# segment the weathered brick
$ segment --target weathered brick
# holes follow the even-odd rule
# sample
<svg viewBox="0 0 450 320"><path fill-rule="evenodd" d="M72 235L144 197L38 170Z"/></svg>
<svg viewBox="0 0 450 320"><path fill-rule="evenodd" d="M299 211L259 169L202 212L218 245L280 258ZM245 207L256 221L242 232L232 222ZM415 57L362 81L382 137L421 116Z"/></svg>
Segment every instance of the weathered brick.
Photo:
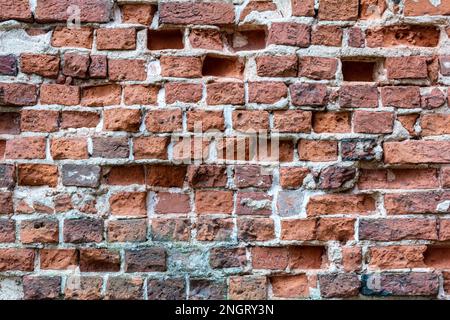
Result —
<svg viewBox="0 0 450 320"><path fill-rule="evenodd" d="M147 221L143 219L131 219L129 220L113 220L108 222L107 232L108 242L142 242L146 241L147 237Z"/></svg>
<svg viewBox="0 0 450 320"><path fill-rule="evenodd" d="M99 114L95 112L79 111L61 111L60 127L61 129L76 128L93 128L97 126L100 120Z"/></svg>
<svg viewBox="0 0 450 320"><path fill-rule="evenodd" d="M18 167L18 184L24 186L38 186L47 185L51 187L56 187L58 180L58 170L57 166L52 165L30 164L19 164Z"/></svg>
<svg viewBox="0 0 450 320"><path fill-rule="evenodd" d="M141 184L145 184L145 175L144 166L140 165L126 165L122 166L102 167L103 180L102 183L113 185L120 185Z"/></svg>
<svg viewBox="0 0 450 320"><path fill-rule="evenodd" d="M436 296L439 288L439 280L437 274L429 273L409 272L411 273L393 273L369 274L364 276L363 281L362 293L366 295L410 296Z"/></svg>
<svg viewBox="0 0 450 320"><path fill-rule="evenodd" d="M257 74L262 77L296 77L298 68L297 56L293 55L275 56L269 56L260 56L256 58Z"/></svg>
<svg viewBox="0 0 450 320"><path fill-rule="evenodd" d="M17 138L7 141L6 145L5 154L5 158L10 159L45 159L46 142L46 138L36 137L23 137L21 138Z"/></svg>
<svg viewBox="0 0 450 320"><path fill-rule="evenodd" d="M77 250L73 249L42 249L40 252L40 265L42 269L47 270L72 270L76 268L78 264L78 255Z"/></svg>
<svg viewBox="0 0 450 320"><path fill-rule="evenodd" d="M162 3L159 8L160 14L159 18L161 23L166 24L204 24L225 25L234 23L235 15L233 5L228 3L218 3L208 2L204 3L200 2L180 2L177 1L173 2Z"/></svg>
<svg viewBox="0 0 450 320"><path fill-rule="evenodd" d="M0 56L0 75L12 76L16 76L17 74L17 58L13 55L4 55Z"/></svg>
<svg viewBox="0 0 450 320"><path fill-rule="evenodd" d="M383 241L415 240L413 239L424 240L437 240L436 220L432 219L420 218L390 219L383 219L379 218L374 220L368 219L360 220L359 225L359 238L363 240Z"/></svg>
<svg viewBox="0 0 450 320"><path fill-rule="evenodd" d="M28 22L32 22L33 17L30 5L27 0L2 0L0 3L0 21L13 20Z"/></svg>
<svg viewBox="0 0 450 320"><path fill-rule="evenodd" d="M125 256L125 272L145 272L166 271L166 253L164 248L154 247L141 250L136 250L126 251Z"/></svg>
<svg viewBox="0 0 450 320"><path fill-rule="evenodd" d="M20 222L20 238L21 242L25 244L36 243L58 243L59 230L58 221L43 218L41 219L29 220L25 220Z"/></svg>
<svg viewBox="0 0 450 320"><path fill-rule="evenodd" d="M57 84L42 84L40 88L40 100L42 104L56 104L69 106L76 105L80 104L80 88L77 86L73 86Z"/></svg>
<svg viewBox="0 0 450 320"><path fill-rule="evenodd" d="M333 58L317 57L311 56L299 57L298 72L298 77L305 77L317 80L329 80L334 79L337 69L337 59Z"/></svg>
<svg viewBox="0 0 450 320"><path fill-rule="evenodd" d="M312 216L332 214L344 214L367 215L375 211L375 201L370 195L360 195L331 194L327 195L312 196L307 206L307 212L308 216Z"/></svg>
<svg viewBox="0 0 450 320"><path fill-rule="evenodd" d="M116 108L112 109L104 110L104 129L111 131L129 131L134 132L138 131L141 121L141 111L138 109L132 109Z"/></svg>
<svg viewBox="0 0 450 320"><path fill-rule="evenodd" d="M101 271L106 272L110 271L112 272L119 271L120 267L120 260L119 253L120 252L106 249L80 249L80 268L81 272L97 272Z"/></svg>
<svg viewBox="0 0 450 320"><path fill-rule="evenodd" d="M65 164L62 168L62 181L63 185L68 186L89 187L94 188L98 186L99 184L101 168L99 166L91 165L83 165Z"/></svg>
<svg viewBox="0 0 450 320"><path fill-rule="evenodd" d="M92 137L93 148L92 157L111 158L128 158L129 156L130 150L128 138L124 137Z"/></svg>
<svg viewBox="0 0 450 320"><path fill-rule="evenodd" d="M146 202L147 194L144 192L120 192L112 195L109 200L111 214L115 215L138 216L145 216L147 213Z"/></svg>
<svg viewBox="0 0 450 320"><path fill-rule="evenodd" d="M91 49L93 41L93 29L89 27L84 27L77 29L58 26L54 30L52 34L52 38L51 42L52 46L57 47L67 47L84 48Z"/></svg>
<svg viewBox="0 0 450 320"><path fill-rule="evenodd" d="M21 131L40 132L54 132L58 130L59 113L58 111L44 110L23 110L21 114L21 121L20 123L21 127Z"/></svg>
<svg viewBox="0 0 450 320"><path fill-rule="evenodd" d="M406 163L414 164L427 163L450 163L450 143L446 141L405 141L403 142L385 142L383 146L384 152L384 161L391 164Z"/></svg>
<svg viewBox="0 0 450 320"><path fill-rule="evenodd" d="M121 10L122 22L126 23L135 24L150 25L153 19L156 9L156 7L152 5L143 3L142 4L138 3L134 4L130 3L131 4L125 4L120 7Z"/></svg>
<svg viewBox="0 0 450 320"><path fill-rule="evenodd" d="M80 22L96 22L100 23L109 21L112 11L112 2L105 0L78 0L74 3L68 0L38 0L35 12L35 16L36 20L42 23L49 22L66 22L75 12L67 9L71 6L75 4L79 7L80 17L79 15Z"/></svg>
<svg viewBox="0 0 450 320"><path fill-rule="evenodd" d="M138 81L142 81L147 79L146 60L115 59L109 59L108 64L108 68L109 76L110 80L115 81L131 81L129 80Z"/></svg>
<svg viewBox="0 0 450 320"><path fill-rule="evenodd" d="M202 76L202 62L200 57L169 56L163 56L160 58L161 68L161 75L165 77L191 78L198 78Z"/></svg>
<svg viewBox="0 0 450 320"><path fill-rule="evenodd" d="M83 218L85 219L66 219L64 222L64 229L63 234L64 238L64 242L73 243L88 243L92 242L97 243L103 241L103 221L99 219Z"/></svg>
<svg viewBox="0 0 450 320"><path fill-rule="evenodd" d="M32 84L18 83L0 83L0 105L26 106L31 106L37 104L37 86Z"/></svg>
<svg viewBox="0 0 450 320"><path fill-rule="evenodd" d="M286 45L301 47L308 47L310 43L310 34L311 30L310 26L303 24L291 23L279 22L275 22L277 23L272 23L269 34L268 41L269 44Z"/></svg>
<svg viewBox="0 0 450 320"><path fill-rule="evenodd" d="M59 56L55 55L45 54L22 54L20 58L20 68L22 72L30 74L36 74L44 77L55 78L57 77L59 70L60 60Z"/></svg>
<svg viewBox="0 0 450 320"><path fill-rule="evenodd" d="M299 83L295 83L290 86L290 88L292 103L297 106L320 106L325 105L327 97L327 89L326 85L322 84L313 84Z"/></svg>
<svg viewBox="0 0 450 320"><path fill-rule="evenodd" d="M58 138L56 139L52 139L50 148L51 154L54 160L73 159L87 159L88 157L87 143L86 139L78 138Z"/></svg>
<svg viewBox="0 0 450 320"><path fill-rule="evenodd" d="M28 275L23 278L24 298L36 300L41 299L58 299L61 294L61 278L56 276L33 276Z"/></svg>
<svg viewBox="0 0 450 320"><path fill-rule="evenodd" d="M110 277L107 281L105 300L143 300L143 286L144 282L142 278L138 277Z"/></svg>

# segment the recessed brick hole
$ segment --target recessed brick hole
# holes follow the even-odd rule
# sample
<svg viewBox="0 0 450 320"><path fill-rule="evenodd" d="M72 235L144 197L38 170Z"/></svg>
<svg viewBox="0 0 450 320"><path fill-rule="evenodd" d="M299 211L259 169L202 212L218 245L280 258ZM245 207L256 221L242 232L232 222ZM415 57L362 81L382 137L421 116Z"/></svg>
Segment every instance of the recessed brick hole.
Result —
<svg viewBox="0 0 450 320"><path fill-rule="evenodd" d="M347 61L343 60L342 63L342 70L344 81L354 81L371 82L375 81L375 75L376 61Z"/></svg>
<svg viewBox="0 0 450 320"><path fill-rule="evenodd" d="M440 269L450 269L450 247L435 247L431 246L433 247L428 247L424 254L424 262L426 266L426 267L430 267Z"/></svg>
<svg viewBox="0 0 450 320"><path fill-rule="evenodd" d="M244 70L244 65L240 59L236 57L227 57L211 56L207 55L204 60L202 72L203 76L227 77L236 78L241 78Z"/></svg>
<svg viewBox="0 0 450 320"><path fill-rule="evenodd" d="M176 49L184 49L183 36L183 31L178 29L168 29L166 30L148 30L148 49L153 50Z"/></svg>
<svg viewBox="0 0 450 320"><path fill-rule="evenodd" d="M251 30L237 31L232 34L228 35L228 41L230 45L233 49L235 51L254 50L258 50L266 48L266 30L262 29L258 30Z"/></svg>

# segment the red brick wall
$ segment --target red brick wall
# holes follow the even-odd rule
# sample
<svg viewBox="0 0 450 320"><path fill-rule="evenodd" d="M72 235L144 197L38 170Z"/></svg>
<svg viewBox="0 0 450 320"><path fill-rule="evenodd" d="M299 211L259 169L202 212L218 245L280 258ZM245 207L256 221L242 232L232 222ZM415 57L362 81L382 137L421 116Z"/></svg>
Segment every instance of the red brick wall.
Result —
<svg viewBox="0 0 450 320"><path fill-rule="evenodd" d="M297 0L161 2L131 3L108 0L0 0L0 296L15 299L205 299L350 298L370 296L424 296L445 299L450 292L450 120L448 87L450 83L449 24L450 8L448 1L412 0ZM269 132L268 146L279 146L279 157L250 149L251 130ZM228 149L244 141L243 154ZM197 129L215 131L198 135Z"/></svg>

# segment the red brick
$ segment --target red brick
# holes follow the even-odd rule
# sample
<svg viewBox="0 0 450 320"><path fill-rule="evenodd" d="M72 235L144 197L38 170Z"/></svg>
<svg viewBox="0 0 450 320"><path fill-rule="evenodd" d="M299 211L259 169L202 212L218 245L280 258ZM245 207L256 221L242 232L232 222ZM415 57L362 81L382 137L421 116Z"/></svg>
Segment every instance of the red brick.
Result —
<svg viewBox="0 0 450 320"><path fill-rule="evenodd" d="M25 0L2 0L0 3L0 21L13 20L23 21L28 22L32 22L33 18L30 6L29 1Z"/></svg>
<svg viewBox="0 0 450 320"><path fill-rule="evenodd" d="M57 184L58 178L58 170L57 166L50 165L30 164L20 164L18 167L18 184L24 186L38 186L47 185L54 188Z"/></svg>
<svg viewBox="0 0 450 320"><path fill-rule="evenodd" d="M140 60L118 59L109 59L108 64L109 76L110 80L115 81L128 81L132 80L137 81L142 81L147 79L146 60Z"/></svg>
<svg viewBox="0 0 450 320"><path fill-rule="evenodd" d="M202 77L202 62L200 57L169 56L168 56L163 56L160 58L161 68L161 75L164 77L192 78L197 78Z"/></svg>
<svg viewBox="0 0 450 320"><path fill-rule="evenodd" d="M87 159L88 157L87 143L86 139L80 138L58 138L51 140L51 153L54 160L73 159Z"/></svg>
<svg viewBox="0 0 450 320"><path fill-rule="evenodd" d="M21 242L25 244L36 243L58 243L59 230L58 221L43 218L41 219L31 220L27 220L21 221L20 226L20 238Z"/></svg>
<svg viewBox="0 0 450 320"><path fill-rule="evenodd" d="M373 269L395 269L414 268L418 268L425 267L424 261L424 254L427 248L426 246L387 246L383 247L371 247L369 252L370 258L369 267Z"/></svg>
<svg viewBox="0 0 450 320"><path fill-rule="evenodd" d="M219 247L217 248L212 248L210 251L210 257L209 259L210 265L213 269L217 269L237 267L242 267L246 265L247 261L246 252L245 248L231 248Z"/></svg>
<svg viewBox="0 0 450 320"><path fill-rule="evenodd" d="M150 248L141 249L135 250L127 250L125 253L125 272L147 272L166 271L166 252L164 248L160 247L152 247Z"/></svg>
<svg viewBox="0 0 450 320"><path fill-rule="evenodd" d="M280 82L248 82L249 99L248 97L250 103L273 104L287 97L287 87L284 83Z"/></svg>
<svg viewBox="0 0 450 320"><path fill-rule="evenodd" d="M411 16L434 15L450 15L450 7L448 3L442 2L437 5L435 5L425 0L420 0L416 1L410 0L406 0L405 5L404 12L406 16Z"/></svg>
<svg viewBox="0 0 450 320"><path fill-rule="evenodd" d="M168 155L167 154L167 148L170 142L169 137L141 137L133 139L134 151L134 155L135 159L167 159Z"/></svg>
<svg viewBox="0 0 450 320"><path fill-rule="evenodd" d="M284 132L307 133L311 131L312 113L308 111L296 110L287 110L285 111L275 111L273 115L274 122L273 129Z"/></svg>
<svg viewBox="0 0 450 320"><path fill-rule="evenodd" d="M104 111L104 130L115 131L127 131L134 132L139 131L140 124L141 120L141 111L138 109L129 109L117 108L115 109L109 109Z"/></svg>
<svg viewBox="0 0 450 320"><path fill-rule="evenodd" d="M367 43L369 47L381 47L404 46L433 47L438 45L440 33L438 29L431 26L409 25L399 25L401 26L379 27L366 30L367 38Z"/></svg>
<svg viewBox="0 0 450 320"><path fill-rule="evenodd" d="M382 241L416 240L437 240L437 227L436 220L432 219L422 218L392 219L385 219L380 218L376 219L359 220L359 239L363 240Z"/></svg>
<svg viewBox="0 0 450 320"><path fill-rule="evenodd" d="M90 61L90 56L86 54L64 53L64 61L63 74L67 76L78 78L87 78Z"/></svg>
<svg viewBox="0 0 450 320"><path fill-rule="evenodd" d="M428 77L426 57L416 56L408 56L406 57L388 57L385 62L385 64L387 71L387 75L389 79L422 79Z"/></svg>
<svg viewBox="0 0 450 320"><path fill-rule="evenodd" d="M245 275L247 276L234 276L230 277L228 297L231 299L236 300L262 300L267 299L267 280L265 276Z"/></svg>
<svg viewBox="0 0 450 320"><path fill-rule="evenodd" d="M155 165L150 165L146 167L146 180L147 185L151 186L168 187L176 187L180 188L183 186L186 176L187 170L186 166L182 166L162 165L157 164Z"/></svg>
<svg viewBox="0 0 450 320"><path fill-rule="evenodd" d="M329 241L331 240L344 242L354 240L355 224L356 219L348 218L322 218L318 220L317 229L317 240L324 241Z"/></svg>
<svg viewBox="0 0 450 320"><path fill-rule="evenodd" d="M105 300L143 300L143 279L139 277L109 277L107 281L106 291L105 296Z"/></svg>
<svg viewBox="0 0 450 320"><path fill-rule="evenodd" d="M314 6L314 0L291 0L292 11L292 15L295 16L307 16L312 17L315 15Z"/></svg>
<svg viewBox="0 0 450 320"><path fill-rule="evenodd" d="M231 214L233 209L233 192L229 191L197 191L195 195L195 199L196 211L199 214L209 214L218 213Z"/></svg>
<svg viewBox="0 0 450 320"><path fill-rule="evenodd" d="M36 20L42 23L47 22L66 22L74 13L67 9L74 3L68 0L38 0L36 9L35 10L35 16ZM79 6L80 14L80 22L94 23L96 22L100 23L109 21L112 13L112 4L106 0L80 0L75 3Z"/></svg>
<svg viewBox="0 0 450 320"><path fill-rule="evenodd" d="M291 188L296 189L302 186L304 180L308 174L309 173L309 169L308 168L298 167L282 167L279 174L280 176L280 185L284 188Z"/></svg>
<svg viewBox="0 0 450 320"><path fill-rule="evenodd" d="M120 270L120 258L119 253L120 252L106 249L80 249L80 272L116 272Z"/></svg>
<svg viewBox="0 0 450 320"><path fill-rule="evenodd" d="M290 89L292 102L295 106L322 106L326 104L327 100L327 88L325 84L311 83L295 83L289 86Z"/></svg>
<svg viewBox="0 0 450 320"><path fill-rule="evenodd" d="M65 292L65 298L71 300L100 300L102 297L101 291L102 287L102 281L103 281L101 277L79 276L69 276L66 281Z"/></svg>
<svg viewBox="0 0 450 320"><path fill-rule="evenodd" d="M245 7L242 11L239 19L240 21L244 21L247 16L253 12L276 11L275 10L277 9L277 5L271 1L250 1Z"/></svg>
<svg viewBox="0 0 450 320"><path fill-rule="evenodd" d="M132 219L128 220L113 220L108 222L107 233L109 242L142 242L146 241L147 237L147 221L144 219Z"/></svg>
<svg viewBox="0 0 450 320"><path fill-rule="evenodd" d="M414 214L437 213L441 212L439 209L439 204L444 202L449 199L450 193L448 192L431 191L429 192L403 193L387 194L385 195L384 200L385 207L388 214Z"/></svg>
<svg viewBox="0 0 450 320"><path fill-rule="evenodd" d="M120 192L112 195L109 200L111 214L115 215L124 216L122 215L131 216L145 216L147 213L147 207L146 203L147 195L145 192Z"/></svg>
<svg viewBox="0 0 450 320"><path fill-rule="evenodd" d="M358 0L346 0L342 1L336 0L321 0L319 8L319 20L330 20L334 21L339 20L357 20L358 16L359 2Z"/></svg>
<svg viewBox="0 0 450 320"><path fill-rule="evenodd" d="M405 141L403 142L385 142L383 147L384 151L384 159L385 163L396 164L404 163L402 164L439 163L450 163L450 142L444 141Z"/></svg>
<svg viewBox="0 0 450 320"><path fill-rule="evenodd" d="M371 20L380 19L387 8L387 3L383 0L361 0L360 5L360 19L363 20Z"/></svg>
<svg viewBox="0 0 450 320"><path fill-rule="evenodd" d="M390 112L379 112L359 111L355 111L353 121L354 123L354 132L362 133L385 134L393 132L394 118L394 114Z"/></svg>
<svg viewBox="0 0 450 320"><path fill-rule="evenodd" d="M223 50L223 42L221 33L217 30L211 29L192 29L189 34L189 41L192 47L194 48L214 50L220 51Z"/></svg>
<svg viewBox="0 0 450 320"><path fill-rule="evenodd" d="M17 83L0 83L0 105L26 106L31 106L37 104L37 86L31 84Z"/></svg>
<svg viewBox="0 0 450 320"><path fill-rule="evenodd" d="M225 166L217 165L201 165L197 166L192 164L188 169L187 177L190 186L194 188L204 188L225 187L227 184L227 174Z"/></svg>
<svg viewBox="0 0 450 320"><path fill-rule="evenodd" d="M97 50L132 50L136 49L136 29L132 28L104 28L100 29L97 29L96 34L97 38Z"/></svg>
<svg viewBox="0 0 450 320"><path fill-rule="evenodd" d="M55 84L42 84L40 90L40 100L42 104L55 104L68 106L77 105L80 103L80 89L78 86L74 86Z"/></svg>
<svg viewBox="0 0 450 320"><path fill-rule="evenodd" d="M195 2L191 1L192 2L172 2L162 3L159 8L160 22L164 24L209 24L218 25L233 24L235 19L234 6L229 3Z"/></svg>
<svg viewBox="0 0 450 320"><path fill-rule="evenodd" d="M91 60L89 68L89 74L91 78L106 78L108 73L108 60L106 55L91 55L90 58Z"/></svg>
<svg viewBox="0 0 450 320"><path fill-rule="evenodd" d="M349 272L355 272L360 271L362 262L362 255L361 248L357 246L353 246L355 247L343 247L342 250L342 264L344 268L344 271Z"/></svg>
<svg viewBox="0 0 450 320"><path fill-rule="evenodd" d="M140 24L148 26L150 25L153 19L156 10L155 6L143 3L144 4L135 3L137 4L127 4L120 6L121 11L122 21L124 23L136 24Z"/></svg>
<svg viewBox="0 0 450 320"><path fill-rule="evenodd" d="M198 241L231 241L234 227L233 218L213 218L202 216L197 221L197 237L196 237Z"/></svg>
<svg viewBox="0 0 450 320"><path fill-rule="evenodd" d="M207 55L203 61L202 72L202 76L207 76L221 78L231 78L242 79L243 75L244 67L244 60L236 56L223 56Z"/></svg>
<svg viewBox="0 0 450 320"><path fill-rule="evenodd" d="M373 170L365 169L360 171L360 175L358 184L358 188L363 190L366 189L419 189L438 188L439 184L438 175L438 171L435 169L376 169Z"/></svg>
<svg viewBox="0 0 450 320"><path fill-rule="evenodd" d="M235 105L244 104L244 84L239 82L215 82L207 85L207 105L237 104Z"/></svg>
<svg viewBox="0 0 450 320"><path fill-rule="evenodd" d="M311 27L307 25L303 24L280 22L276 22L271 24L268 40L268 44L287 45L301 47L308 47L310 43L310 37Z"/></svg>
<svg viewBox="0 0 450 320"><path fill-rule="evenodd" d="M314 113L313 120L313 128L314 132L319 133L327 132L328 133L344 133L351 132L351 114L348 112L318 112Z"/></svg>
<svg viewBox="0 0 450 320"><path fill-rule="evenodd" d="M191 222L189 218L156 218L158 219L153 219L151 224L153 240L158 241L189 241L191 236Z"/></svg>
<svg viewBox="0 0 450 320"><path fill-rule="evenodd" d="M269 278L272 286L272 290L274 297L285 298L291 298L309 297L309 287L308 278L306 274L299 274L295 275L276 276Z"/></svg>
<svg viewBox="0 0 450 320"><path fill-rule="evenodd" d="M199 130L199 129L203 132L210 130L214 130L225 131L225 123L224 116L222 111L213 111L197 110L187 111L187 127L189 131Z"/></svg>
<svg viewBox="0 0 450 320"><path fill-rule="evenodd" d="M164 89L165 87L165 97L166 103L171 104L177 102L191 103L195 103L201 100L203 93L203 89L202 84L198 84L175 82L170 82L165 84Z"/></svg>
<svg viewBox="0 0 450 320"><path fill-rule="evenodd" d="M281 223L281 236L280 236L282 240L295 240L299 241L316 240L316 235L317 219L290 219L288 220L282 220Z"/></svg>
<svg viewBox="0 0 450 320"><path fill-rule="evenodd" d="M15 242L16 235L15 234L15 230L16 226L15 225L15 221L11 219L4 219L0 220L0 243L11 243Z"/></svg>
<svg viewBox="0 0 450 320"><path fill-rule="evenodd" d="M124 166L113 166L108 168L104 167L102 168L103 178L103 183L111 185L124 185L122 186L133 184L145 184L145 173L143 165L126 165Z"/></svg>
<svg viewBox="0 0 450 320"><path fill-rule="evenodd" d="M98 219L86 218L79 219L68 219L64 220L64 242L71 243L100 243L103 239L103 233L104 225L103 220Z"/></svg>
<svg viewBox="0 0 450 320"><path fill-rule="evenodd" d="M450 134L450 115L444 114L424 114L421 118L422 135L426 136L433 135L441 135Z"/></svg>
<svg viewBox="0 0 450 320"><path fill-rule="evenodd" d="M12 271L14 270L19 271L34 271L35 250L31 249L23 249L9 248L7 249L0 249L0 271Z"/></svg>
<svg viewBox="0 0 450 320"><path fill-rule="evenodd" d="M177 193L159 192L157 195L157 200L155 208L155 212L159 214L166 214L170 213L179 214L186 214L191 211L190 204L190 199L189 195L185 194Z"/></svg>
<svg viewBox="0 0 450 320"><path fill-rule="evenodd" d="M59 113L58 111L42 110L23 110L21 114L21 131L42 132L53 132L58 130Z"/></svg>
<svg viewBox="0 0 450 320"><path fill-rule="evenodd" d="M59 68L60 60L59 56L55 55L45 54L22 54L20 60L20 67L22 72L30 74L36 74L45 77L56 78L59 72Z"/></svg>
<svg viewBox="0 0 450 320"><path fill-rule="evenodd" d="M81 101L81 105L93 107L101 107L111 105L116 105L120 104L121 96L121 88L119 85L112 84L108 85L104 85L85 87L82 88Z"/></svg>
<svg viewBox="0 0 450 320"><path fill-rule="evenodd" d="M95 128L98 124L100 120L100 116L97 112L79 111L62 111L61 116L60 125L61 129L76 128Z"/></svg>
<svg viewBox="0 0 450 320"><path fill-rule="evenodd" d="M342 29L338 26L328 25L315 25L312 30L311 37L311 44L318 45L340 47L342 43L343 33Z"/></svg>
<svg viewBox="0 0 450 320"><path fill-rule="evenodd" d="M148 112L145 121L146 126L148 131L153 132L167 132L182 131L182 114L181 110L177 108L178 109L158 110L152 110Z"/></svg>
<svg viewBox="0 0 450 320"><path fill-rule="evenodd" d="M338 194L330 194L328 195L324 195L312 196L307 206L307 216L313 216L335 214L364 215L367 215L375 211L375 200L368 195Z"/></svg>
<svg viewBox="0 0 450 320"><path fill-rule="evenodd" d="M338 148L337 141L317 140L300 140L298 146L299 152L299 156L301 160L312 161L332 161L337 159L338 153Z"/></svg>
<svg viewBox="0 0 450 320"><path fill-rule="evenodd" d="M44 249L40 251L40 265L41 269L46 270L60 270L75 269L78 265L78 252L74 249Z"/></svg>
<svg viewBox="0 0 450 320"><path fill-rule="evenodd" d="M233 128L236 130L246 132L252 132L256 133L260 130L269 130L269 114L267 111L253 110L238 110L233 112L232 118L233 122Z"/></svg>
<svg viewBox="0 0 450 320"><path fill-rule="evenodd" d="M54 47L67 47L84 48L91 49L93 41L93 29L89 27L75 28L70 28L58 26L53 30L51 44Z"/></svg>
<svg viewBox="0 0 450 320"><path fill-rule="evenodd" d="M381 87L381 96L382 102L385 107L410 108L419 108L421 104L420 93L420 88L415 86L398 86L394 87Z"/></svg>
<svg viewBox="0 0 450 320"><path fill-rule="evenodd" d="M264 241L273 240L275 237L275 232L274 221L270 218L256 218L253 217L249 218L240 218L237 220L238 236L238 240L246 242L259 241Z"/></svg>
<svg viewBox="0 0 450 320"><path fill-rule="evenodd" d="M286 55L282 56L262 56L256 57L257 75L263 77L296 77L298 68L297 61L297 56L293 55Z"/></svg>
<svg viewBox="0 0 450 320"><path fill-rule="evenodd" d="M345 85L340 88L339 93L339 99L341 107L360 108L376 108L378 105L378 91L376 87L369 85Z"/></svg>
<svg viewBox="0 0 450 320"><path fill-rule="evenodd" d="M5 154L5 158L10 159L45 159L46 143L46 139L43 137L20 137L22 138L17 138L7 141L6 145Z"/></svg>
<svg viewBox="0 0 450 320"><path fill-rule="evenodd" d="M337 59L333 58L316 57L307 56L299 58L298 71L298 77L305 77L317 80L329 80L334 79L337 69Z"/></svg>

